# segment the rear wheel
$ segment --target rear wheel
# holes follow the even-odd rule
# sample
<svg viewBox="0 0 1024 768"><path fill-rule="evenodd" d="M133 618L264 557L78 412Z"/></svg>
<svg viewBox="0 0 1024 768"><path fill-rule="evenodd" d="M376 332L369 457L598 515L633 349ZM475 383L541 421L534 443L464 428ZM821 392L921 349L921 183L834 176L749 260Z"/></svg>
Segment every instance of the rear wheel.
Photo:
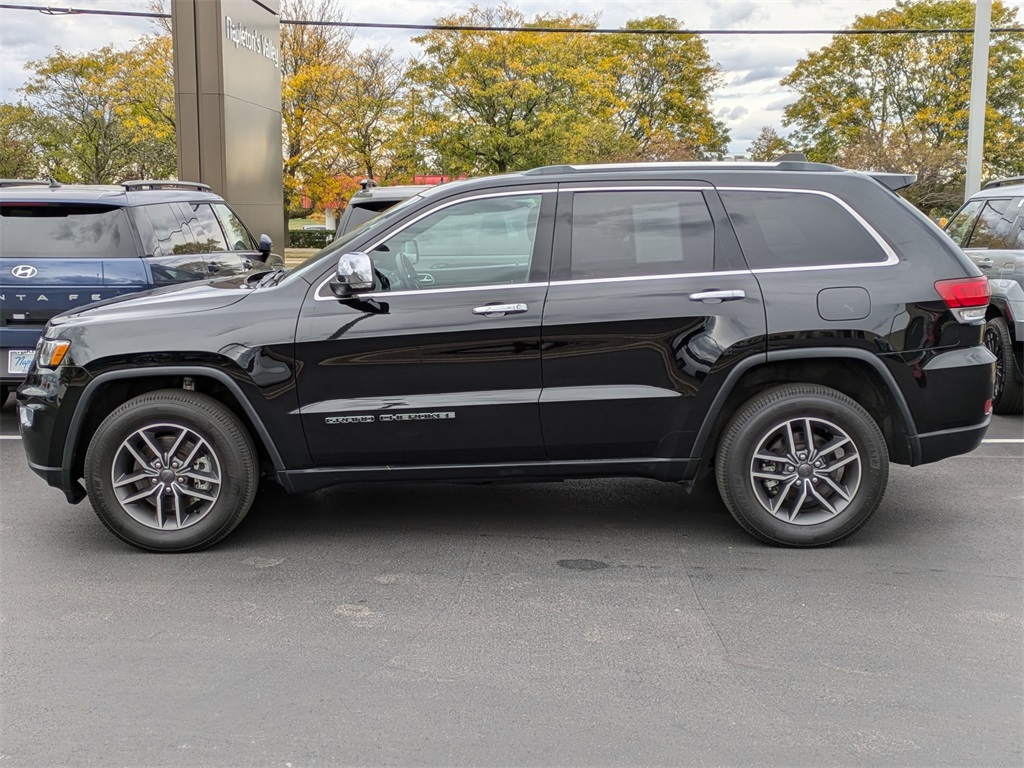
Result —
<svg viewBox="0 0 1024 768"><path fill-rule="evenodd" d="M852 399L832 389L815 385L786 385L760 394L742 406L726 428L716 456L716 478L721 496L731 514L742 527L757 538L775 544L806 547L830 544L850 535L866 523L882 501L888 478L888 455L883 436L871 416Z"/></svg>
<svg viewBox="0 0 1024 768"><path fill-rule="evenodd" d="M138 396L119 407L104 420L92 438L85 459L85 477L90 500L100 520L118 537L139 548L175 553L209 547L232 531L249 511L258 483L258 460L250 436L235 415L211 397L181 390L162 390Z"/></svg>
<svg viewBox="0 0 1024 768"><path fill-rule="evenodd" d="M996 358L996 368L993 392L993 411L997 414L1016 414L1024 411L1024 385L1017 381L1015 373L1016 367L1013 350L1013 342L1007 323L1003 317L994 317L986 325L984 339L986 346Z"/></svg>

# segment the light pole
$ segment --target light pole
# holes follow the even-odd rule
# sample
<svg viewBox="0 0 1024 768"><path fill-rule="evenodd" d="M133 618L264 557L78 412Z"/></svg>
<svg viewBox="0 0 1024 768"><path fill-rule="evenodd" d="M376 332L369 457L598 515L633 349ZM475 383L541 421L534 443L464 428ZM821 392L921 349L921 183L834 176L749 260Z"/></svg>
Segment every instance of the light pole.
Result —
<svg viewBox="0 0 1024 768"><path fill-rule="evenodd" d="M965 200L980 189L981 170L983 154L988 67L991 18L991 0L976 0L973 58L971 85L965 187Z"/></svg>

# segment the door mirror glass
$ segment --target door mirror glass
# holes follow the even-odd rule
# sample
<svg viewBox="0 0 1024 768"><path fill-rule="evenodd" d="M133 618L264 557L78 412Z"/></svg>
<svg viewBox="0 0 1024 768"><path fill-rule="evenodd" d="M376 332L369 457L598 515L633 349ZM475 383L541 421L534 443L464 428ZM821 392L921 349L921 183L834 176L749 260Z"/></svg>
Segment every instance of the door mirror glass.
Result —
<svg viewBox="0 0 1024 768"><path fill-rule="evenodd" d="M272 247L272 239L266 234L261 234L259 238L259 244L258 249L261 254L265 257L270 254Z"/></svg>
<svg viewBox="0 0 1024 768"><path fill-rule="evenodd" d="M372 259L369 255L363 252L351 252L343 255L339 258L335 279L331 281L330 287L335 296L346 297L362 292L372 290L374 286L374 271Z"/></svg>

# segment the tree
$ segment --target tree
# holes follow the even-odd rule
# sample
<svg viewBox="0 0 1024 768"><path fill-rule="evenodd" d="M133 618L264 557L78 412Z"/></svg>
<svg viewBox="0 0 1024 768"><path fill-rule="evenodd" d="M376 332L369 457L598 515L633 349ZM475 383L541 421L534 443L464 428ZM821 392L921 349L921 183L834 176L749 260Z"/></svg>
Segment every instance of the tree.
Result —
<svg viewBox="0 0 1024 768"><path fill-rule="evenodd" d="M489 32L434 30L413 40L424 48L424 55L410 70L422 100L427 141L439 170L447 172L504 172L552 163L596 159L620 148L613 118L615 99L615 78L592 36L514 32ZM528 26L525 16L508 5L484 9L474 4L467 12L438 19L441 25ZM537 17L530 26L592 28L596 20L576 14Z"/></svg>
<svg viewBox="0 0 1024 768"><path fill-rule="evenodd" d="M636 159L648 160L699 159L720 157L725 153L729 139L725 125L714 118L711 108L712 91L721 84L720 67L711 59L705 40L697 35L676 36L622 34L609 36L604 42L616 81L615 90L618 103L614 116L621 129L635 144ZM626 29L681 30L680 22L666 15L627 21Z"/></svg>
<svg viewBox="0 0 1024 768"><path fill-rule="evenodd" d="M117 180L131 164L129 133L118 113L121 96L117 83L119 53L109 45L80 56L66 53L58 47L54 53L40 61L30 61L27 65L33 74L21 90L33 104L32 129L41 150L43 163L54 177L66 182L111 183Z"/></svg>
<svg viewBox="0 0 1024 768"><path fill-rule="evenodd" d="M749 150L752 160L761 162L772 161L781 155L791 151L790 143L787 139L779 135L773 126L763 126L757 137L752 143Z"/></svg>
<svg viewBox="0 0 1024 768"><path fill-rule="evenodd" d="M372 179L382 172L387 176L385 158L399 128L399 122L402 112L402 98L407 79L405 66L389 47L376 49L368 48L353 58L343 72L340 83L338 108L334 111L336 128L343 148L358 163L360 170Z"/></svg>
<svg viewBox="0 0 1024 768"><path fill-rule="evenodd" d="M32 109L24 104L16 104L0 103L0 178L17 179L33 179L39 174L40 165L29 126L33 117Z"/></svg>
<svg viewBox="0 0 1024 768"><path fill-rule="evenodd" d="M334 199L329 180L346 169L336 124L330 115L339 98L343 73L349 65L351 33L341 27L327 26L283 25L280 34L280 62L282 82L283 168L286 211L293 217L310 212L301 204L307 178L317 173L324 183L319 186L320 193ZM337 0L284 0L281 7L282 17L338 21L344 18Z"/></svg>
<svg viewBox="0 0 1024 768"><path fill-rule="evenodd" d="M798 91L799 99L785 109L784 124L795 126L794 142L807 148L809 159L845 163L871 158L879 164L909 172L926 171L942 184L947 208L962 200L964 158L968 125L972 43L971 35L938 33L926 35L901 34L837 36L829 45L804 57L781 83ZM990 51L984 156L986 172L995 175L1024 173L1024 57L1024 39L1019 35L994 35ZM913 28L947 29L972 27L975 5L969 0L901 0L892 8L857 17L851 28L859 30ZM992 26L1020 26L1019 10L993 0ZM941 158L945 165L937 170L929 166ZM919 204L914 186L907 196Z"/></svg>

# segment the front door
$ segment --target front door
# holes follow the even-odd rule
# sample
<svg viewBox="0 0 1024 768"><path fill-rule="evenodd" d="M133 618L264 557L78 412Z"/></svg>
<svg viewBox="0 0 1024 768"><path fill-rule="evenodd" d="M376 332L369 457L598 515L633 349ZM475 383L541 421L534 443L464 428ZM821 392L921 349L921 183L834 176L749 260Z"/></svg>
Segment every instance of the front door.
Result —
<svg viewBox="0 0 1024 768"><path fill-rule="evenodd" d="M538 460L544 457L538 406L541 388L540 327L550 261L554 195L525 191L443 202L368 245L377 275L376 289L353 299L338 299L329 291L327 274L311 288L298 321L296 348L301 419L314 463L322 467L505 463Z"/></svg>

